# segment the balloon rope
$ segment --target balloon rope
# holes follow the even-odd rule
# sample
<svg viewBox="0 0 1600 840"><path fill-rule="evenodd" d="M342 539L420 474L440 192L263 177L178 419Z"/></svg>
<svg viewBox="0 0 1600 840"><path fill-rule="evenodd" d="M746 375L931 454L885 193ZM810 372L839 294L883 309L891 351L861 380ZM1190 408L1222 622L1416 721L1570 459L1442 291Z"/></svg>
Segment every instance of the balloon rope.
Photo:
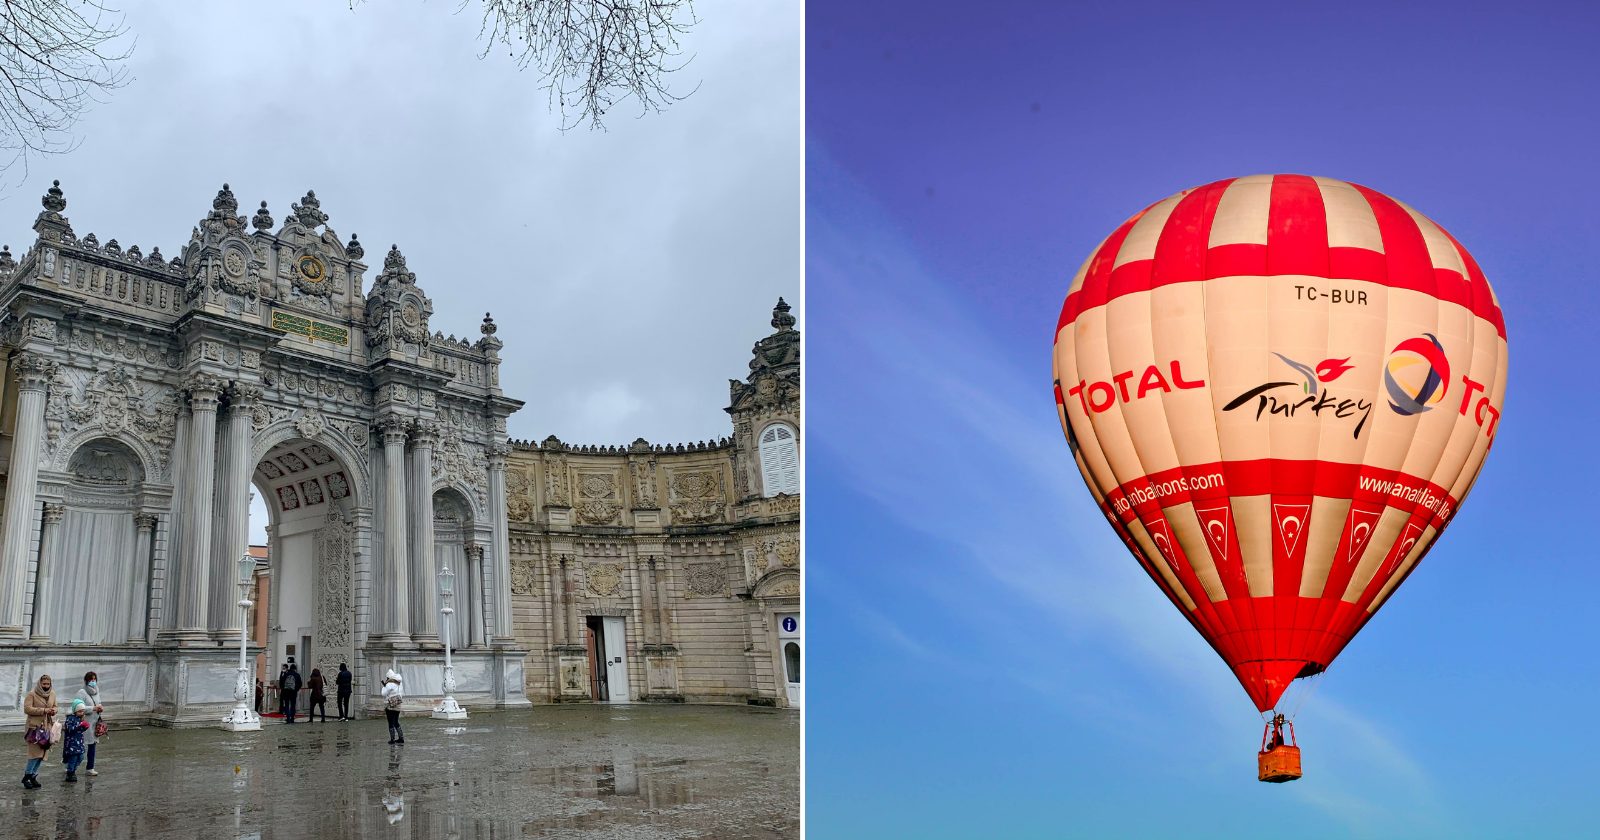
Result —
<svg viewBox="0 0 1600 840"><path fill-rule="evenodd" d="M1288 716L1288 720L1295 720L1300 709L1315 691L1321 682L1320 678L1324 672L1320 672L1302 680L1303 683L1309 683L1300 694L1295 703L1292 711Z"/></svg>

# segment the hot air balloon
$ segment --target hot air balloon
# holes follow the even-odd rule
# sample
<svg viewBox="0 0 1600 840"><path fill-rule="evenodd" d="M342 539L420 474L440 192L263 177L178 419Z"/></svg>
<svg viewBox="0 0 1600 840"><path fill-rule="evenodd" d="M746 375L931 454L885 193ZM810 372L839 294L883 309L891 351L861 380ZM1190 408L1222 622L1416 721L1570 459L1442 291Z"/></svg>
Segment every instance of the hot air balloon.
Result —
<svg viewBox="0 0 1600 840"><path fill-rule="evenodd" d="M1404 204L1366 187L1316 176L1271 175L1224 180L1172 195L1128 219L1098 246L1073 279L1058 322L1053 353L1057 410L1078 467L1106 518L1150 577L1223 659L1268 721L1259 765L1263 781L1299 778L1299 750L1281 737L1286 718L1274 710L1291 681L1323 672L1414 569L1461 507L1493 442L1500 418L1507 368L1505 325L1495 295L1473 257L1441 227Z"/></svg>

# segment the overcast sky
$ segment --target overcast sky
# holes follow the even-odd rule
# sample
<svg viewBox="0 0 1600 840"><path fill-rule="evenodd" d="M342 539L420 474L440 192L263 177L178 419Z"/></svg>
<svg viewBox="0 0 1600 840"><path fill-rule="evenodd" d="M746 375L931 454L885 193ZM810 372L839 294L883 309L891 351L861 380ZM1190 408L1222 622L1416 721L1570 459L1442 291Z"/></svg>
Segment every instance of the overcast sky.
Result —
<svg viewBox="0 0 1600 840"><path fill-rule="evenodd" d="M799 304L799 11L787 0L703 1L685 48L694 58L673 84L693 94L664 113L637 118L636 106L618 106L603 133L578 128L563 134L534 73L519 70L503 50L482 59L480 2L385 2L359 5L317 0L263 4L163 4L121 3L137 42L128 83L80 122L81 145L69 154L39 159L0 178L0 238L20 253L33 238L29 228L51 179L61 179L75 231L176 256L223 181L230 183L246 216L265 198L278 224L308 188L315 190L341 239L358 232L367 252L369 285L390 243L397 243L435 308L430 327L476 340L484 311L493 311L504 342L501 387L528 405L508 421L512 437L590 443L691 441L730 434L726 379L744 376L752 343L769 332L770 308L780 294Z"/></svg>

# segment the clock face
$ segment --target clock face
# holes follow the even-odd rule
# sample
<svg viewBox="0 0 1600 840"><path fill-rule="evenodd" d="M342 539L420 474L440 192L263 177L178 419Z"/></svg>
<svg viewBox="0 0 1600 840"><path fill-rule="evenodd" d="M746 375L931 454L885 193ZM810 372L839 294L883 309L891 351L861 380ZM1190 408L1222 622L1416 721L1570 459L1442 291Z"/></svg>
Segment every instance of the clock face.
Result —
<svg viewBox="0 0 1600 840"><path fill-rule="evenodd" d="M421 321L421 314L414 304L408 303L402 308L401 315L402 319L407 326L414 327L418 326Z"/></svg>
<svg viewBox="0 0 1600 840"><path fill-rule="evenodd" d="M299 258L298 265L301 275L308 281L314 283L322 282L325 278L325 269L322 261L313 255L306 255Z"/></svg>

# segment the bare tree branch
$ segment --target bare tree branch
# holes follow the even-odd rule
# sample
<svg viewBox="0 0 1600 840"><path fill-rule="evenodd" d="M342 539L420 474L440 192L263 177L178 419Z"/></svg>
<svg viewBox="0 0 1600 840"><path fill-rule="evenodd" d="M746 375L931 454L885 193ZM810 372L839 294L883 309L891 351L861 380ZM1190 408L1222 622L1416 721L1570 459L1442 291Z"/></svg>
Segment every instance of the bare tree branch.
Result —
<svg viewBox="0 0 1600 840"><path fill-rule="evenodd" d="M591 128L604 128L603 119L618 104L631 98L639 103L641 116L650 111L658 112L693 93L678 95L668 89L668 76L688 64L679 41L697 23L692 0L486 0L481 36L487 40L483 55L504 46L522 69L532 67L539 73L553 105L561 114L563 131L587 121Z"/></svg>
<svg viewBox="0 0 1600 840"><path fill-rule="evenodd" d="M78 144L71 130L86 108L101 101L100 96L126 83L126 73L119 65L132 54L133 44L119 51L114 43L127 34L119 12L93 0L0 0L0 173L19 163L25 167L29 154L55 154L70 151Z"/></svg>

